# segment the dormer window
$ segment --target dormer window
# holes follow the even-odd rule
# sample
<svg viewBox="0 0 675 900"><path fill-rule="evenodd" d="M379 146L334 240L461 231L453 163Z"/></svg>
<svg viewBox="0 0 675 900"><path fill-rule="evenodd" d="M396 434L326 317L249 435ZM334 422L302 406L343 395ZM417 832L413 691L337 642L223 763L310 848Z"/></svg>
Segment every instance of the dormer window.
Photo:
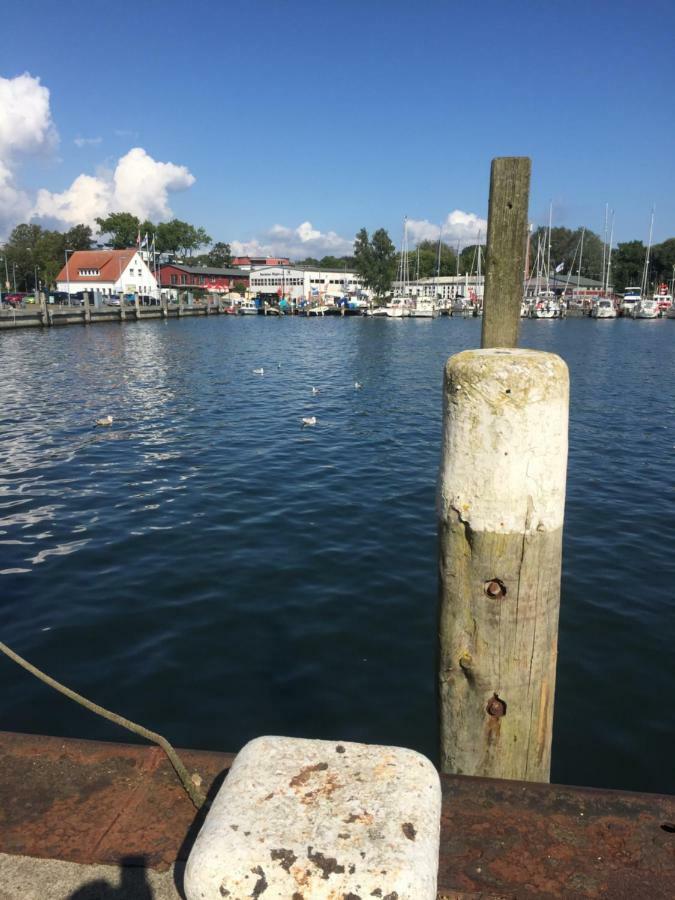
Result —
<svg viewBox="0 0 675 900"><path fill-rule="evenodd" d="M78 268L78 272L80 276L97 276L100 274L100 270L95 268Z"/></svg>

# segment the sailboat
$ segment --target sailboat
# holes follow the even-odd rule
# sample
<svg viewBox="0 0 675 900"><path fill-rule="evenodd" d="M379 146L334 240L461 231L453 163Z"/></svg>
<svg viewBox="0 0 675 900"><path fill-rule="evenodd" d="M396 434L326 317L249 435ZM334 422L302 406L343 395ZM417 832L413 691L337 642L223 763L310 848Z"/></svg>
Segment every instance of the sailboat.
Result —
<svg viewBox="0 0 675 900"><path fill-rule="evenodd" d="M410 318L413 301L410 294L409 259L407 215L404 219L404 224L397 281L398 287L389 303L384 306L386 316L394 318Z"/></svg>
<svg viewBox="0 0 675 900"><path fill-rule="evenodd" d="M438 316L438 311L435 297L430 298L420 293L420 274L419 245L417 251L416 293L413 306L411 310L411 316L418 318L433 318ZM434 286L434 295L435 293L435 284Z"/></svg>
<svg viewBox="0 0 675 900"><path fill-rule="evenodd" d="M647 296L649 276L650 257L653 233L654 215L654 208L652 208L650 224L649 237L646 251L640 290L640 298L633 306L631 314L634 319L654 319L659 317L659 311L658 302L653 298Z"/></svg>

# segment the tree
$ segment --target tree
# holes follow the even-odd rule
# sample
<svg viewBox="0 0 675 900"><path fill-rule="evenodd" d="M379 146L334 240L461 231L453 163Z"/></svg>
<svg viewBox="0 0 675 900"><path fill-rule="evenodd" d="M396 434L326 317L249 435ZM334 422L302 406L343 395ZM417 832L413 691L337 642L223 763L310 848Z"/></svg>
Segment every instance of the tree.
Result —
<svg viewBox="0 0 675 900"><path fill-rule="evenodd" d="M211 239L203 228L197 228L180 220L174 219L168 222L158 224L156 231L156 248L159 253L169 253L174 256L180 255L185 256L191 256L194 250L211 243Z"/></svg>
<svg viewBox="0 0 675 900"><path fill-rule="evenodd" d="M578 228L574 230L563 227L551 228L551 251L550 258L552 274L559 265L563 266L561 271L566 274L571 273L575 275L579 272L580 276L603 281L603 242L599 236L589 229ZM530 269L534 270L537 264L537 248L540 248L542 263L548 263L548 227L541 226L532 233L530 244ZM583 231L583 254L580 246Z"/></svg>
<svg viewBox="0 0 675 900"><path fill-rule="evenodd" d="M319 260L312 257L308 257L295 263L296 266L319 267Z"/></svg>
<svg viewBox="0 0 675 900"><path fill-rule="evenodd" d="M659 244L654 245L652 249L653 273L656 281L670 283L673 278L675 267L675 238L671 238Z"/></svg>
<svg viewBox="0 0 675 900"><path fill-rule="evenodd" d="M65 233L64 238L65 247L72 250L90 250L93 242L92 227L82 224L75 226Z"/></svg>
<svg viewBox="0 0 675 900"><path fill-rule="evenodd" d="M396 273L397 257L396 250L386 230L381 228L374 232L369 241L367 229L362 228L356 236L354 246L354 259L357 272L361 275L367 287L371 288L378 297L383 297L391 288Z"/></svg>
<svg viewBox="0 0 675 900"><path fill-rule="evenodd" d="M354 258L356 271L360 274L366 285L370 286L373 273L373 267L372 248L367 230L363 228L356 234L354 245Z"/></svg>
<svg viewBox="0 0 675 900"><path fill-rule="evenodd" d="M438 241L423 240L419 243L417 247L410 255L410 271L411 277L416 277L418 269L418 258L419 260L419 278L428 278L436 276L438 267ZM440 276L454 275L456 270L456 258L455 251L445 243L441 243Z"/></svg>
<svg viewBox="0 0 675 900"><path fill-rule="evenodd" d="M611 278L615 291L622 292L626 286L641 285L642 275L646 252L646 247L639 239L627 242L619 243L612 256Z"/></svg>
<svg viewBox="0 0 675 900"><path fill-rule="evenodd" d="M97 217L96 222L103 234L107 234L111 236L110 244L113 249L123 249L136 246L141 225L139 217L127 212L112 213L106 217Z"/></svg>
<svg viewBox="0 0 675 900"><path fill-rule="evenodd" d="M230 244L222 242L215 242L206 257L208 266L223 268L231 266L232 260Z"/></svg>

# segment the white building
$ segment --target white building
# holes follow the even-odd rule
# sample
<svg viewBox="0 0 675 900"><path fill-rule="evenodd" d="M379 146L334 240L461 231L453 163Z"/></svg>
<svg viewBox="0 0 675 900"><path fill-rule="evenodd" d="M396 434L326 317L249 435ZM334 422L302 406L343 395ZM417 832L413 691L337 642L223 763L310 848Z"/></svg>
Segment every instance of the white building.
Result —
<svg viewBox="0 0 675 900"><path fill-rule="evenodd" d="M158 298L158 286L155 277L140 253L135 247L123 250L105 250L75 251L68 254L66 263L56 278L57 290L70 293L85 291L92 292L97 291L104 295L138 294Z"/></svg>
<svg viewBox="0 0 675 900"><path fill-rule="evenodd" d="M285 266L275 265L253 268L250 273L249 291L252 295L272 300L287 300L296 302L302 300L331 303L344 296L361 296L365 299L370 296L360 275L352 271L333 269L322 269L304 266Z"/></svg>
<svg viewBox="0 0 675 900"><path fill-rule="evenodd" d="M414 296L421 296L443 301L451 301L461 297L467 300L482 302L484 291L484 283L485 279L483 275L463 275L459 276L447 276L424 278L409 284L410 293ZM394 294L399 294L401 290L401 283L394 283Z"/></svg>

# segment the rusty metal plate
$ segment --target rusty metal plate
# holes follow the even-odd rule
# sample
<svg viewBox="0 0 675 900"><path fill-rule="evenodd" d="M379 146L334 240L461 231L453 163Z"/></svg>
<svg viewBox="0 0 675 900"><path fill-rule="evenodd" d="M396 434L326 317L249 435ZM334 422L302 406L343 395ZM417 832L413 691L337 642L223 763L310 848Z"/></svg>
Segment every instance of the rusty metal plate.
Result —
<svg viewBox="0 0 675 900"><path fill-rule="evenodd" d="M454 776L443 776L443 805L438 900L506 900L553 897L671 900L675 893L675 797ZM0 852L81 862L145 866L161 870L186 857L205 813L197 814L161 750L155 747L74 740L0 732ZM233 755L194 751L179 751L189 771L199 773L204 791L213 797L232 761Z"/></svg>

